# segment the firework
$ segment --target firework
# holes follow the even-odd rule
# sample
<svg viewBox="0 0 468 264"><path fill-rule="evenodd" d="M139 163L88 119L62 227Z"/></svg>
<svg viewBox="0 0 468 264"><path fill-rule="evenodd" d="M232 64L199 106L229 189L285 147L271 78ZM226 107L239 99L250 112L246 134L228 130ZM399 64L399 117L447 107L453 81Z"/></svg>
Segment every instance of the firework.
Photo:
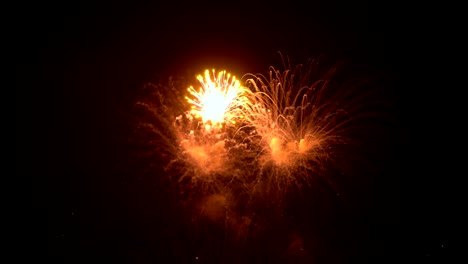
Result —
<svg viewBox="0 0 468 264"><path fill-rule="evenodd" d="M287 193L311 185L314 180L320 179L332 186L334 181L326 173L335 158L334 148L347 142L347 132L356 124L355 120L363 113L365 95L356 96L354 89L341 89L332 81L336 73L336 67L319 74L317 61L311 60L305 65L300 65L294 68L287 67L282 71L270 67L268 74L246 74L240 81L225 71L206 70L203 75L197 75L198 87L172 83L169 89L161 89L139 105L150 111L149 117L141 122L141 128L146 131L152 146L158 150L158 159L164 163L164 170L184 207L202 219L228 226L238 234L246 234L265 226L269 219L280 213ZM160 90L167 90L168 94L162 95Z"/></svg>
<svg viewBox="0 0 468 264"><path fill-rule="evenodd" d="M233 176L226 172L230 165L228 147L228 131L236 124L236 120L240 119L239 111L247 102L247 97L248 89L240 85L239 80L225 71L220 71L216 76L216 72L213 68L211 76L209 70L206 70L204 77L198 74L197 78L201 85L198 90L191 86L187 89L190 95L185 97L190 106L190 110L176 118L177 136L182 152L187 157L186 161L194 168L197 176L214 181L227 175Z"/></svg>
<svg viewBox="0 0 468 264"><path fill-rule="evenodd" d="M280 196L292 185L300 186L308 182L309 178L323 169L323 160L328 157L327 148L331 142L338 139L336 131L339 127L333 119L332 109L325 109L329 106L322 102L322 93L327 87L331 72L323 79L311 81L310 73L298 66L295 70L286 70L282 72L271 67L269 77L259 74L255 75L251 74L246 74L246 84L252 92L249 96L249 103L241 110L247 127L251 127L253 141L259 151L257 160L259 175L256 180L255 188L262 186L260 190L272 191L275 196Z"/></svg>

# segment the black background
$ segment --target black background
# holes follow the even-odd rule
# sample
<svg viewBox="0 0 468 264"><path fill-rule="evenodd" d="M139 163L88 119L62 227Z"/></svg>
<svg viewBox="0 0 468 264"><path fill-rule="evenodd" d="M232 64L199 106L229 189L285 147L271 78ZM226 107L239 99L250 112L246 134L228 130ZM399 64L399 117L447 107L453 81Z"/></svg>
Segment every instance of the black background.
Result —
<svg viewBox="0 0 468 264"><path fill-rule="evenodd" d="M314 240L312 231L306 234L304 240L324 244L309 247L319 251L308 253L313 257L298 259L304 263L313 260L319 263L377 263L410 259L417 263L437 259L446 264L454 249L454 242L448 226L453 224L454 214L451 209L453 192L449 191L458 159L451 148L459 126L452 119L458 111L453 97L457 94L445 76L456 75L442 63L447 48L434 49L425 32L431 29L437 30L431 37L446 39L433 24L422 18L416 19L409 6L395 2L381 3L362 1L312 1L301 3L254 3L225 2L198 4L186 4L182 2L126 3L43 3L28 7L16 18L22 29L18 31L17 85L17 174L32 179L32 204L37 213L33 220L34 236L47 262L72 263L193 263L196 255L211 251L203 248L209 239L187 228L179 219L171 218L177 210L165 201L165 190L157 190L157 179L125 181L139 178L138 172L126 165L130 154L125 141L133 129L124 121L144 83L163 81L171 75L198 73L209 67L225 67L239 75L246 72L266 72L269 66L282 67L278 51L290 57L293 64L306 62L310 58L320 57L329 62L349 61L356 71L367 75L378 74L385 76L385 86L397 125L382 136L390 139L382 167L373 169L385 173L362 176L367 182L355 190L363 193L352 201L353 215L327 225L334 237ZM257 263L285 263L275 250L285 243L283 237L271 235L257 240L264 242L250 245L244 257ZM299 230L309 223L296 221ZM297 207L307 211L308 201Z"/></svg>

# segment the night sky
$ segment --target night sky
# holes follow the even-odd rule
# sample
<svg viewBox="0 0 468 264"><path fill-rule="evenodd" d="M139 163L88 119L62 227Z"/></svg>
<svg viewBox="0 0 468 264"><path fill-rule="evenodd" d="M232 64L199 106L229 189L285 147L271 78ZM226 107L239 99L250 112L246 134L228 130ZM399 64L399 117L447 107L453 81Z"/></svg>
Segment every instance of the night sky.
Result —
<svg viewBox="0 0 468 264"><path fill-rule="evenodd" d="M17 96L17 154L16 173L32 179L33 227L41 253L48 263L391 263L405 261L424 263L435 260L448 263L455 244L449 228L455 215L450 208L453 192L449 191L458 158L453 157L451 129L459 127L447 118L457 107L449 103L452 93L435 94L427 91L447 85L439 64L420 54L430 48L418 45L406 9L394 2L376 4L372 1L310 1L306 3L279 3L257 4L236 2L190 5L180 2L154 3L113 3L39 4L30 7L17 20L24 28L20 46L23 51L16 65L18 89ZM292 195L283 216L270 218L271 229L251 237L242 244L225 237L221 228L203 222L196 227L188 221L188 212L171 199L172 194L157 169L144 170L151 162L144 160L135 163L135 153L142 151L128 143L133 134L132 110L147 83L165 83L170 76L192 77L207 68L225 69L239 76L245 73L267 73L269 66L283 67L280 53L294 65L307 62L308 58L320 58L324 66L345 65L345 77L372 80L383 96L385 121L372 123L367 136L364 127L358 134L365 138L349 145L361 150L361 157L344 148L341 164L348 176L332 178L347 196L341 199L323 183Z"/></svg>

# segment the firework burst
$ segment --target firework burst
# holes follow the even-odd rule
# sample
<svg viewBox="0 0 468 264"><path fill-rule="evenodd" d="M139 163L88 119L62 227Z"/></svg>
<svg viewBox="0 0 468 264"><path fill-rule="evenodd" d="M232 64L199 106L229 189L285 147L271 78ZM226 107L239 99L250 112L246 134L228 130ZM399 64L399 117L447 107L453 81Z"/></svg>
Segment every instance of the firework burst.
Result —
<svg viewBox="0 0 468 264"><path fill-rule="evenodd" d="M214 181L227 175L233 177L227 171L230 167L229 153L228 151L229 131L235 126L236 122L241 116L239 115L241 107L246 104L248 89L240 85L239 80L225 71L220 71L216 76L216 72L213 68L211 76L209 70L206 70L204 77L198 74L197 78L201 85L199 89L196 89L191 86L187 89L190 95L185 97L190 106L190 110L176 118L175 123L177 136L182 152L188 158L184 159L195 169L195 175Z"/></svg>
<svg viewBox="0 0 468 264"><path fill-rule="evenodd" d="M252 129L256 144L260 150L257 161L261 177L256 178L256 184L260 184L262 191L269 190L279 197L292 185L299 187L305 183L309 183L310 178L321 173L325 166L324 162L330 155L328 151L330 144L339 140L340 136L338 132L341 124L336 120L337 108L330 108L330 101L325 101L324 94L334 70L329 72L319 80L314 80L311 75L313 63L311 62L304 70L301 65L292 70L288 69L282 72L271 67L269 76L246 74L246 84L252 91L249 98L249 102L243 110L243 114L247 124Z"/></svg>
<svg viewBox="0 0 468 264"><path fill-rule="evenodd" d="M190 112L194 117L202 119L203 124L207 126L206 129L209 130L213 126L221 127L225 123L235 123L235 119L239 118L239 109L247 103L247 98L245 95L249 90L242 86L235 76L232 76L224 70L219 72L216 77L216 72L213 68L212 72L213 76L210 75L210 71L206 69L204 77L198 74L197 78L201 85L199 90L194 89L192 85L187 89L193 98L185 97L192 106Z"/></svg>

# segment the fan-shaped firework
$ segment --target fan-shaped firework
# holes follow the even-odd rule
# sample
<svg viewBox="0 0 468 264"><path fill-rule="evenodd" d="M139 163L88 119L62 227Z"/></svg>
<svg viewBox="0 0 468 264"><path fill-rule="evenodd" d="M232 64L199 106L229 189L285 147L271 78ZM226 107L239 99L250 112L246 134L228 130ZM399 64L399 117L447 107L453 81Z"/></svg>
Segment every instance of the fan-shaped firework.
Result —
<svg viewBox="0 0 468 264"><path fill-rule="evenodd" d="M319 79L313 79L312 72L313 60L305 68L301 64L294 69L288 69L282 72L271 67L268 78L261 74L247 76L246 84L253 90L249 98L250 102L244 110L245 121L253 130L261 150L258 160L258 165L262 177L258 177L258 181L265 181L267 188L282 193L293 184L299 187L304 183L308 183L311 178L320 174L325 168L325 161L330 157L329 148L331 144L344 139L340 133L348 119L343 119L339 115L344 111L338 103L342 98L327 96L328 83L334 72L334 68Z"/></svg>

